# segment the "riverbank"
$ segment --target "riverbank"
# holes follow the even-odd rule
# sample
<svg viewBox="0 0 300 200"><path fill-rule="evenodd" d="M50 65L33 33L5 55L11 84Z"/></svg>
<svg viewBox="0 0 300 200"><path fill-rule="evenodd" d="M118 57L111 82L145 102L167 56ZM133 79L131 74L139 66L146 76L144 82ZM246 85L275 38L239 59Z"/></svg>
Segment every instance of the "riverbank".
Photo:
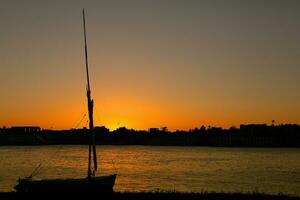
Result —
<svg viewBox="0 0 300 200"><path fill-rule="evenodd" d="M213 200L217 199L222 200L244 200L242 199L257 200L300 200L300 196L292 196L285 194L280 194L274 195L254 192L252 193L234 193L212 192L188 193L183 193L174 191L168 192L170 191L153 191L151 192L115 192L108 194L99 193L87 194L77 194L79 193L73 194L51 194L47 195L43 194L19 194L15 192L0 193L0 199L18 198L31 197L43 198L48 197L46 198L55 197L75 197L77 198L81 196L85 197L90 196L105 197L105 199L118 200L141 200L139 199L148 200L158 199L165 200L163 199L169 200L167 199L178 200Z"/></svg>
<svg viewBox="0 0 300 200"><path fill-rule="evenodd" d="M290 138L286 135L277 136L267 135L268 136L260 135L225 134L191 134L171 133L169 134L98 134L95 138L95 143L98 145L120 145L125 146L132 145L155 146L198 146L221 147L251 147L272 148L276 147L283 148L300 148L300 133ZM54 131L50 133L46 132L42 132L35 134L0 134L0 146L32 146L55 145L88 145L89 135L85 133L78 133L69 131L63 132L65 131L55 132Z"/></svg>
<svg viewBox="0 0 300 200"><path fill-rule="evenodd" d="M98 145L141 145L164 146L201 146L224 147L300 147L300 125L292 125L288 124L275 126L268 126L265 124L251 124L249 125L240 125L240 128L234 128L226 129L211 127L207 128L203 127L199 128L191 129L187 131L182 130L170 131L165 127L161 129L155 128L151 128L148 130L137 130L121 127L113 131L111 131L105 127L95 127L94 131L95 135L95 143ZM79 145L85 145L89 144L90 133L88 129L54 130L43 130L39 127L13 127L11 128L0 129L0 145L60 145L64 144Z"/></svg>

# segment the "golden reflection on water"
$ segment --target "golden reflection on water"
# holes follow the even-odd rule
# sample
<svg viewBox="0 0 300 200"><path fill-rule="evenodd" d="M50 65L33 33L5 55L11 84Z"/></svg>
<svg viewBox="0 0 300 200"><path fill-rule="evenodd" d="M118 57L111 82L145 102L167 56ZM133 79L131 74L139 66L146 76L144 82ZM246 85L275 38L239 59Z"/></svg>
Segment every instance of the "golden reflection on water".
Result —
<svg viewBox="0 0 300 200"><path fill-rule="evenodd" d="M184 147L129 146L98 146L98 157L100 170L98 174L105 174L118 173L117 180L114 189L118 191L146 191L159 189L164 190L190 191L197 192L204 190L212 191L243 192L259 190L257 191L268 193L278 193L280 192L300 195L300 149L289 149L237 148ZM19 177L28 176L39 163L43 163L40 173L35 177L36 179L63 178L71 178L86 177L87 171L87 146L73 146L52 146L0 147L0 191L11 191Z"/></svg>

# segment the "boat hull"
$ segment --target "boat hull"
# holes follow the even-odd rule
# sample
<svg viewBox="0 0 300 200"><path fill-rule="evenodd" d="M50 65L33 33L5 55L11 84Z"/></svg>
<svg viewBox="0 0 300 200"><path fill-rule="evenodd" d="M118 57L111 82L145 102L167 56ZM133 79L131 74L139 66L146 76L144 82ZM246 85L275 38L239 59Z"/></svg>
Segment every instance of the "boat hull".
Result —
<svg viewBox="0 0 300 200"><path fill-rule="evenodd" d="M95 177L90 178L74 179L59 179L39 180L23 179L19 179L18 183L15 187L16 191L22 193L35 193L56 192L71 193L94 192L112 192L114 184L115 184L116 174L111 175Z"/></svg>

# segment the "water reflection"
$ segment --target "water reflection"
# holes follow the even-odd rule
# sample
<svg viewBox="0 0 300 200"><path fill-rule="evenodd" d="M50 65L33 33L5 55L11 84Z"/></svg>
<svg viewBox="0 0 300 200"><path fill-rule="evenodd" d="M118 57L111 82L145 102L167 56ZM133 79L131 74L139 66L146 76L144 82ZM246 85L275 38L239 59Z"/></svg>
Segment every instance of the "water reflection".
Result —
<svg viewBox="0 0 300 200"><path fill-rule="evenodd" d="M273 193L281 192L300 195L300 149L270 149L248 148L221 148L199 147L156 147L134 146L99 146L98 157L100 161L100 170L101 174L109 174L117 172L118 176L116 181L115 190L120 191L135 191L160 189L167 190L190 191L198 192L203 190L214 191L250 191L259 190L260 192ZM8 191L12 189L18 177L29 175L36 166L42 161L43 167L36 179L52 178L64 178L85 177L87 174L87 150L86 146L37 146L33 147L0 147L0 191Z"/></svg>

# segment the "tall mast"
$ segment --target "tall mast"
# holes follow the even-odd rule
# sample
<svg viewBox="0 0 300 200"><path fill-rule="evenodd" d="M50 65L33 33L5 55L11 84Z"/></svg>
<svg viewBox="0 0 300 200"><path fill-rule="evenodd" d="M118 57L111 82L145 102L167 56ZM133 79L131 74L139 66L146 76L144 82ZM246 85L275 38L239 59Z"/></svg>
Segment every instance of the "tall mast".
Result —
<svg viewBox="0 0 300 200"><path fill-rule="evenodd" d="M90 178L93 176L95 176L97 169L97 158L96 154L95 137L93 119L93 104L94 102L92 98L91 97L90 83L89 79L88 62L88 54L87 50L86 33L85 16L85 12L83 8L83 24L84 32L85 52L86 71L87 77L87 89L86 87L87 93L86 92L88 104L89 121L90 139L89 144L88 163L88 178ZM92 170L91 164L92 158L92 151L93 153L93 157L94 169Z"/></svg>

